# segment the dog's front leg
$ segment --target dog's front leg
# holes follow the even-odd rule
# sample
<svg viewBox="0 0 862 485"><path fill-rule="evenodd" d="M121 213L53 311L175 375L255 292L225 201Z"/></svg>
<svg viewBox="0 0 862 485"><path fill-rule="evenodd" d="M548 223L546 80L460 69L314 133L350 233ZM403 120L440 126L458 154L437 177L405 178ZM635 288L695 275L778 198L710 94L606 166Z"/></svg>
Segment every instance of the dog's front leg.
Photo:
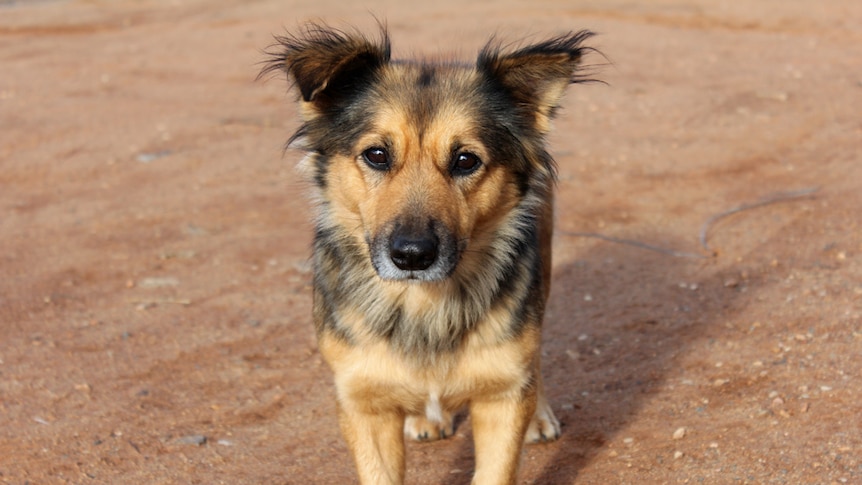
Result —
<svg viewBox="0 0 862 485"><path fill-rule="evenodd" d="M473 485L506 485L515 484L524 437L528 425L535 412L537 395L534 385L515 396L490 400L479 400L471 402L470 411L476 452L476 470L472 481Z"/></svg>
<svg viewBox="0 0 862 485"><path fill-rule="evenodd" d="M405 467L404 456L404 439L403 435L404 415L395 412L373 413L365 411L351 402L341 402L339 406L339 421L341 429L350 449L359 474L360 483L364 485L400 485L403 481Z"/></svg>

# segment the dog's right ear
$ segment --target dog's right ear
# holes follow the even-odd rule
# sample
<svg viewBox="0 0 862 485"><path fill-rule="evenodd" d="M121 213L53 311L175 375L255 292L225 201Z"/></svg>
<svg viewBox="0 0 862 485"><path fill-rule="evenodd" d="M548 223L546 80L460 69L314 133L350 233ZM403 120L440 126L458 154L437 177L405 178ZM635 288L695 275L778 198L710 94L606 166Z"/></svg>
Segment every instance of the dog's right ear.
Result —
<svg viewBox="0 0 862 485"><path fill-rule="evenodd" d="M308 121L319 116L344 107L349 100L367 86L381 66L389 63L391 52L390 41L385 28L381 27L381 39L376 43L358 33L349 33L316 24L308 24L300 35L276 36L276 43L266 52L269 57L260 73L260 77L276 71L284 71L299 91L302 101L302 116Z"/></svg>

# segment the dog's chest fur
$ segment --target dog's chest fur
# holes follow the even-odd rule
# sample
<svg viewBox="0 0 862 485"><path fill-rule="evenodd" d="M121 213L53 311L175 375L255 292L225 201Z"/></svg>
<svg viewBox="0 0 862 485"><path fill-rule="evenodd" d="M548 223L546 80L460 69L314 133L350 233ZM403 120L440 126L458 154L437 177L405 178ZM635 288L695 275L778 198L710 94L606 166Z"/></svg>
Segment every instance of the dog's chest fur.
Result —
<svg viewBox="0 0 862 485"><path fill-rule="evenodd" d="M525 331L517 338L507 342L488 344L487 339L492 332L475 332L468 337L460 351L438 357L434 365L419 364L415 360L396 352L384 342L365 346L362 353L353 351L350 344L329 333L323 335L320 341L320 351L332 366L336 379L336 386L342 398L350 402L362 402L369 408L365 411L402 409L410 414L424 414L430 416L440 410L457 410L478 393L485 396L501 395L529 384L531 378L530 361L534 357L531 351L540 339L538 329L532 328Z"/></svg>
<svg viewBox="0 0 862 485"><path fill-rule="evenodd" d="M459 351L471 333L478 332L495 344L519 336L524 321L534 321L545 301L539 292L540 262L536 247L535 218L526 216L531 210L526 203L509 217L522 223L505 224L490 237L496 242L489 245L484 252L467 254L451 278L436 284L384 281L377 277L369 263L368 250L336 227L318 231L315 243L315 310L320 332L327 331L354 345L383 341L411 360L429 362Z"/></svg>

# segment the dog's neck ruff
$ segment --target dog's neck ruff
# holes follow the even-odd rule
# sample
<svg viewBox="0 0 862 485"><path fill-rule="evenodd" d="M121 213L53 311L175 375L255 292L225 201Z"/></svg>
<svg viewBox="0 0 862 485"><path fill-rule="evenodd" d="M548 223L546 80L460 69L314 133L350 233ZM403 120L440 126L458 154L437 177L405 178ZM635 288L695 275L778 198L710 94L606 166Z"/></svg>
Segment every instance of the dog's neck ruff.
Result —
<svg viewBox="0 0 862 485"><path fill-rule="evenodd" d="M517 337L526 322L540 314L544 301L538 293L541 277L541 264L537 238L538 212L550 187L544 184L537 190L529 190L518 205L504 218L490 236L485 247L468 248L453 274L444 281L427 283L385 281L376 274L363 241L331 221L326 203L321 205L315 240L315 286L316 310L323 312L318 331L327 330L349 342L383 339L406 356L423 361L432 360L438 355L456 352L469 334L494 310L501 309L507 320L495 337L501 341Z"/></svg>

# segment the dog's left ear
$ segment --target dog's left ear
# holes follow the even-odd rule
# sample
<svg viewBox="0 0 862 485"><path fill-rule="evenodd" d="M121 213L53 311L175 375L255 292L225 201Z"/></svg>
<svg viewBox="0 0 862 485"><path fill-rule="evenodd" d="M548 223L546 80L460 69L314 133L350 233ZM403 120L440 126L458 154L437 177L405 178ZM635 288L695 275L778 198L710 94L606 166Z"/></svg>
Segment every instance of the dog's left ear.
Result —
<svg viewBox="0 0 862 485"><path fill-rule="evenodd" d="M541 133L547 133L550 128L550 123L568 84L584 80L577 73L583 54L590 49L581 44L594 34L588 31L580 31L521 48L511 53L501 53L499 48L490 44L480 52L477 62L477 68L499 84L512 99L518 109L527 120L534 123L533 127Z"/></svg>
<svg viewBox="0 0 862 485"><path fill-rule="evenodd" d="M357 32L346 32L316 24L308 24L302 34L276 37L277 43L268 51L269 57L261 71L260 77L276 71L285 71L300 93L302 104L302 114L306 121L327 113L343 109L350 99L366 87L377 71L390 60L390 42L385 28L381 26L381 41L374 42Z"/></svg>

